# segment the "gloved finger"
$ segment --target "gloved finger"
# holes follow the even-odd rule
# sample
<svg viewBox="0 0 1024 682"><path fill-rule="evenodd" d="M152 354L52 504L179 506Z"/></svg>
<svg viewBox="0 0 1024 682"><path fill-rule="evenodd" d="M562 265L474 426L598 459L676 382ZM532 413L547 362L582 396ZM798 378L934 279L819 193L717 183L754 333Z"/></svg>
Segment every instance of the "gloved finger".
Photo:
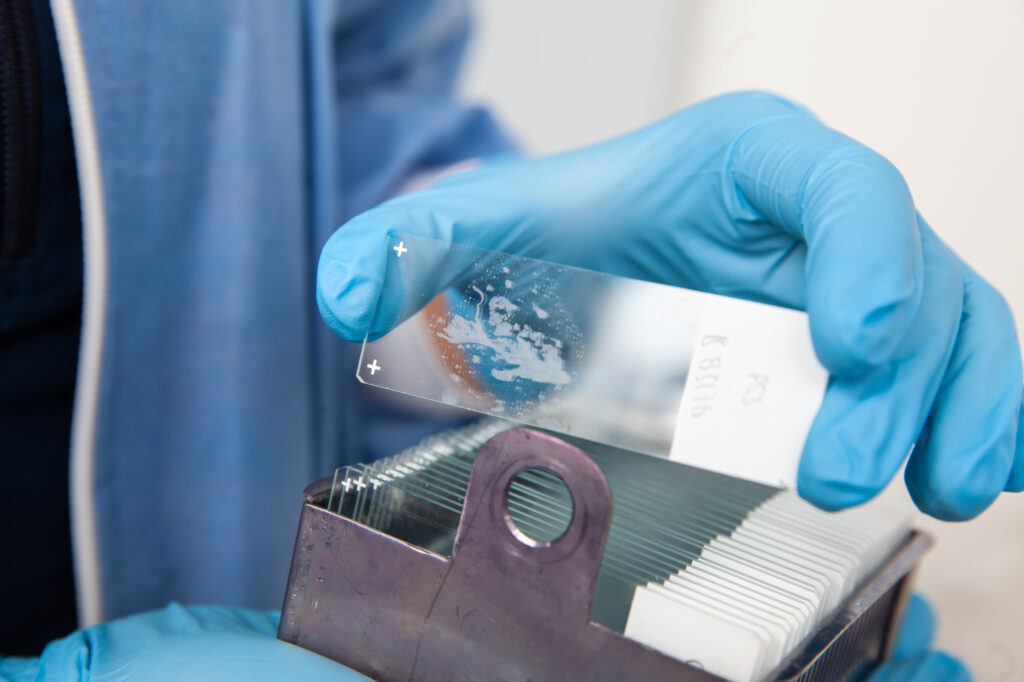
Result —
<svg viewBox="0 0 1024 682"><path fill-rule="evenodd" d="M961 274L954 258L945 246L930 237L922 241L924 257L924 290L918 316L902 339L898 358L859 378L831 377L824 399L806 439L798 471L798 491L804 498L825 509L838 509L864 502L881 490L896 473L922 429L954 347L963 297Z"/></svg>
<svg viewBox="0 0 1024 682"><path fill-rule="evenodd" d="M367 238L363 248L355 249L346 243L348 236L343 227L330 237L320 255L317 273L316 296L318 308L322 318L335 333L346 340L355 342L362 341L371 322L384 279L386 233Z"/></svg>
<svg viewBox="0 0 1024 682"><path fill-rule="evenodd" d="M833 375L846 378L863 374L890 361L914 319L921 303L923 262L913 200L900 173L883 157L806 115L766 119L747 130L735 143L729 166L730 174L743 197L768 220L807 244L806 266L806 301L816 353Z"/></svg>
<svg viewBox="0 0 1024 682"><path fill-rule="evenodd" d="M464 252L446 250L445 245L452 243L475 245L492 250L527 253L532 249L517 242L530 238L534 231L509 228L528 223L528 218L509 206L529 207L529 202L503 202L489 199L487 193L494 190L495 183L476 182L468 189L459 181L393 199L352 219L332 235L321 252L317 275L317 301L322 317L337 334L350 341L362 341L367 332L385 333L417 305L407 299L412 292L428 300L473 263ZM396 256L387 249L388 235L398 233L413 234L439 240L427 258L421 258L422 254L408 254L402 266L416 269L399 276L388 276L387 260ZM456 175L477 178L488 175L490 168L479 168ZM382 307L381 320L373 321L378 301ZM466 224L466 216L473 216L473 225Z"/></svg>
<svg viewBox="0 0 1024 682"><path fill-rule="evenodd" d="M973 518L993 502L1007 484L1014 457L1021 397L1022 376L1021 359L1012 313L1001 295L967 266L960 263L964 286L963 312L954 351L928 420L907 465L905 479L912 498L922 511L942 520L961 520Z"/></svg>
<svg viewBox="0 0 1024 682"><path fill-rule="evenodd" d="M913 658L890 662L882 665L870 676L869 682L970 682L972 678L966 666L957 659L943 652L933 652Z"/></svg>
<svg viewBox="0 0 1024 682"><path fill-rule="evenodd" d="M1022 401L1018 416L1017 431L1015 453L1015 460L1005 490L1008 492L1019 492L1024 491L1024 396L1022 396Z"/></svg>
<svg viewBox="0 0 1024 682"><path fill-rule="evenodd" d="M892 658L896 660L918 656L927 652L930 646L935 633L935 619L933 611L929 603L917 593L913 593L908 600L897 637L892 650Z"/></svg>

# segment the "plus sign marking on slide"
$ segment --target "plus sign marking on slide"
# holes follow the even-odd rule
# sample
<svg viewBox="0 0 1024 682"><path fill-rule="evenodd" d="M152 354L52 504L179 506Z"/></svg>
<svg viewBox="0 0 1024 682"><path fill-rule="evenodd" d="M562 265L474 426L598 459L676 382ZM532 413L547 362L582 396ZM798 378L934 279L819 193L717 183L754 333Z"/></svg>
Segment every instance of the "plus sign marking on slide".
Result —
<svg viewBox="0 0 1024 682"><path fill-rule="evenodd" d="M404 241L400 241L399 245L393 248L396 252L399 258L409 250L404 246Z"/></svg>
<svg viewBox="0 0 1024 682"><path fill-rule="evenodd" d="M383 369L378 364L376 359L374 359L371 364L367 364L366 367L370 370L371 376L375 375L376 371Z"/></svg>

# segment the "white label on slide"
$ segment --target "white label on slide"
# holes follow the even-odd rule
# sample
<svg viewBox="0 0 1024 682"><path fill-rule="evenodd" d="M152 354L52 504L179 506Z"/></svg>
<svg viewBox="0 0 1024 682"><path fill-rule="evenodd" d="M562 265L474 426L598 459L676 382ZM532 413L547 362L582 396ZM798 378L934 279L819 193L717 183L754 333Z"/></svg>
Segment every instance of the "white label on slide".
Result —
<svg viewBox="0 0 1024 682"><path fill-rule="evenodd" d="M829 374L814 355L807 313L716 295L708 295L685 385L669 458L690 465L771 485L794 488L803 445L826 388Z"/></svg>
<svg viewBox="0 0 1024 682"><path fill-rule="evenodd" d="M681 595L673 594L657 583L635 588L624 636L680 660L689 662L704 670L737 682L745 682L761 678L764 672L766 643L763 632L759 635L750 624L744 625L736 618L704 608L698 608L693 601L687 600Z"/></svg>

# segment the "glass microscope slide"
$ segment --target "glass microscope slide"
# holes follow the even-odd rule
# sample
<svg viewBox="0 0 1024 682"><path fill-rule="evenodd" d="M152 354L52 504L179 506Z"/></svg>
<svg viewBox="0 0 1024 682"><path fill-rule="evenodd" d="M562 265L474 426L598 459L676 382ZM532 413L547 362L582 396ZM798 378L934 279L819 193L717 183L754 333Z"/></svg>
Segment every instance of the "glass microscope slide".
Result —
<svg viewBox="0 0 1024 682"><path fill-rule="evenodd" d="M806 314L798 311L592 271L408 234L389 237L385 279L356 375L364 383L498 417L775 486L793 487L803 442L823 396L828 376L814 354Z"/></svg>

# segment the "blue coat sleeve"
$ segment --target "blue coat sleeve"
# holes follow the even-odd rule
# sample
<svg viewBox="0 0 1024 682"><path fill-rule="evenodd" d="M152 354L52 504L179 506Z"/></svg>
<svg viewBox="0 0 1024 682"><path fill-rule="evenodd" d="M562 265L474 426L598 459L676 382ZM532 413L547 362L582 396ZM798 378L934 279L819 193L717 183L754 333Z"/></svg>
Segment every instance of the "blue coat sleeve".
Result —
<svg viewBox="0 0 1024 682"><path fill-rule="evenodd" d="M335 17L329 43L337 75L333 87L338 98L339 168L344 200L343 213L346 218L369 208L394 193L409 175L426 169L446 166L464 160L508 151L513 146L487 110L458 101L453 90L469 35L470 23L468 4L463 0L403 0L384 2L370 0L350 6L343 16Z"/></svg>

